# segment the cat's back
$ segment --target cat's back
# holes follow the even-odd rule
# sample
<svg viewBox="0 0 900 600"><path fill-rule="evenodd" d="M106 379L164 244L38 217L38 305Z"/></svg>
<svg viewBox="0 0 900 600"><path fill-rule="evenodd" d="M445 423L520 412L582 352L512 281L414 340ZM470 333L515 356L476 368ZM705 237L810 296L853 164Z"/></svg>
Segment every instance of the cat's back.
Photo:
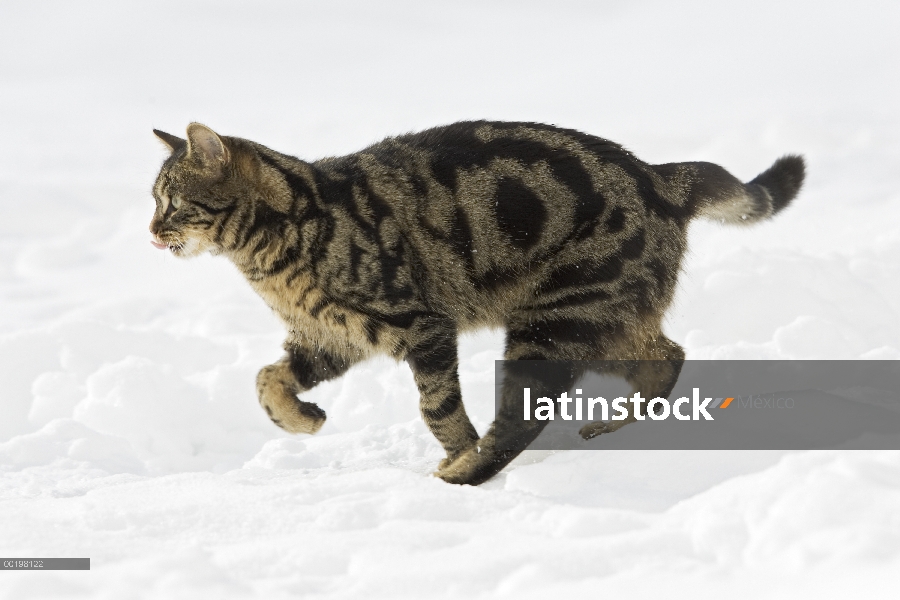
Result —
<svg viewBox="0 0 900 600"><path fill-rule="evenodd" d="M587 256L596 263L619 252L636 233L652 226L647 208L647 197L658 196L660 180L650 168L614 142L579 132L536 123L468 121L386 139L352 155L315 162L321 175L320 188L327 196L343 199L348 209L383 233L382 237L395 245L400 237L410 246L406 256L420 265L418 278L431 302L471 316L473 322L494 321L488 313L501 314L538 286L544 285L553 272Z"/></svg>

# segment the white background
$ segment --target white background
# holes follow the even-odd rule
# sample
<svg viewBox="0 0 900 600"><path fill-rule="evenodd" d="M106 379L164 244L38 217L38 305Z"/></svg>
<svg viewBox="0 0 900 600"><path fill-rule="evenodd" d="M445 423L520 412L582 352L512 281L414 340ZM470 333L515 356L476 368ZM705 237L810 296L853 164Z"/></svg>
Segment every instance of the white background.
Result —
<svg viewBox="0 0 900 600"><path fill-rule="evenodd" d="M782 153L802 152L808 159L809 181L793 206L774 221L744 230L697 222L691 229L691 248L666 328L692 358L900 358L900 191L900 35L900 4L893 2L664 2L648 1L464 2L34 2L3 0L0 14L0 556L91 556L91 572L0 572L0 598L94 597L546 597L550 594L632 597L895 597L900 561L900 452L527 452L497 478L478 488L450 486L429 476L443 453L418 417L416 392L407 366L386 360L367 363L308 395L330 414L318 436L287 436L269 422L255 400L254 372L280 355L281 327L229 263L210 257L182 262L149 246L150 187L165 153L150 128L181 134L191 120L310 160L354 151L385 136L464 119L534 120L571 127L618 141L650 163L709 159L748 181ZM493 360L501 355L502 333L489 331L463 340L461 370L466 408L482 433L491 417Z"/></svg>

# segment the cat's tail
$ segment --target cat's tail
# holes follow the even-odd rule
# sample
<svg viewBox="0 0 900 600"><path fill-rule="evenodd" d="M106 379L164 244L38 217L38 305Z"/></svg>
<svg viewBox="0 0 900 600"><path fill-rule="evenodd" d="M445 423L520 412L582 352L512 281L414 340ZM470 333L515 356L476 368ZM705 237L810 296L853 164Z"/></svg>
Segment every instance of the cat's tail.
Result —
<svg viewBox="0 0 900 600"><path fill-rule="evenodd" d="M747 183L743 183L721 167L712 163L698 162L657 165L653 167L673 185L688 188L688 205L692 207L694 215L731 224L750 224L771 217L781 211L797 196L805 178L805 163L800 155L787 155L780 158L769 168Z"/></svg>

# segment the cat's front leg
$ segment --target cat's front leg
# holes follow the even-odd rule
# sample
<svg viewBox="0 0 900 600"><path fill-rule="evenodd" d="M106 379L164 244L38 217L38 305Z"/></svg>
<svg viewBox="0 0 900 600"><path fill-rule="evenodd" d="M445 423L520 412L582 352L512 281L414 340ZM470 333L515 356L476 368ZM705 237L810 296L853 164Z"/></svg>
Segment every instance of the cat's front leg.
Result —
<svg viewBox="0 0 900 600"><path fill-rule="evenodd" d="M525 314L521 321L508 324L503 380L499 408L493 422L485 435L455 460L441 468L436 475L448 483L478 485L496 475L539 435L550 420L522 419L522 390L528 386L533 397L554 397L562 390L569 390L577 377L572 365L560 361L567 358L561 345L565 340L565 330L561 331L559 324L567 325L564 321L542 321ZM572 328L576 336L580 334L579 330Z"/></svg>
<svg viewBox="0 0 900 600"><path fill-rule="evenodd" d="M352 362L343 358L334 356L321 350L302 347L286 346L287 354L277 362L261 369L257 377L257 391L260 404L274 423L288 432L314 434L321 428L326 419L326 414L317 404L300 400L297 395L314 387L320 382L340 376L351 366Z"/></svg>
<svg viewBox="0 0 900 600"><path fill-rule="evenodd" d="M427 426L443 447L447 454L438 467L439 470L454 460L478 441L478 434L468 418L462 402L458 373L456 329L450 324L437 324L422 332L421 336L405 359L410 366L420 394L420 411Z"/></svg>

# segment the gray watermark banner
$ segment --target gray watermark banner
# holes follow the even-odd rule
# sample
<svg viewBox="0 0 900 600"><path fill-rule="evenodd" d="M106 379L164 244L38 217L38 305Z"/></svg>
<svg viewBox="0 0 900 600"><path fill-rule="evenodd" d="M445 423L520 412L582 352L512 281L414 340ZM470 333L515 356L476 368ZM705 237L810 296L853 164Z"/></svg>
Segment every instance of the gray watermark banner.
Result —
<svg viewBox="0 0 900 600"><path fill-rule="evenodd" d="M900 449L900 361L685 361L679 374L669 361L496 361L495 404L497 414L508 420L521 419L523 428L544 428L528 448L545 450L580 449L692 449L725 450Z"/></svg>
<svg viewBox="0 0 900 600"><path fill-rule="evenodd" d="M4 558L0 559L0 570L90 570L90 558L76 558L68 557L58 558Z"/></svg>

